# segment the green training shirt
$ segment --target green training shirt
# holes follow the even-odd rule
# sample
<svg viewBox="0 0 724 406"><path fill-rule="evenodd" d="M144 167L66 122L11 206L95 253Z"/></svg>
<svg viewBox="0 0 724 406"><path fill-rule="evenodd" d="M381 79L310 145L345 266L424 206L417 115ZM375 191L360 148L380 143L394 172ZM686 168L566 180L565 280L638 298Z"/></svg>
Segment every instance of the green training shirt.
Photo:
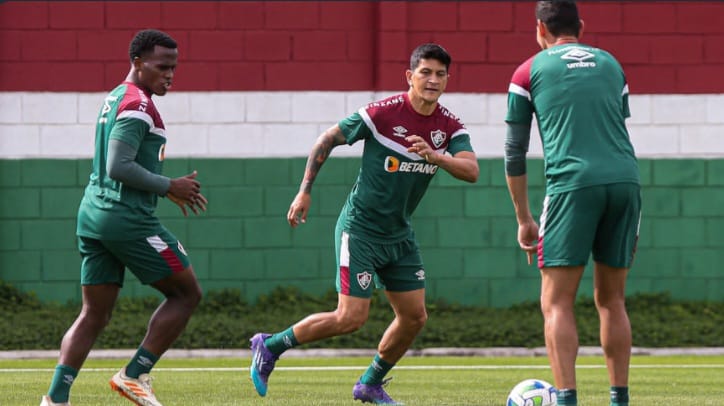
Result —
<svg viewBox="0 0 724 406"><path fill-rule="evenodd" d="M628 87L622 68L612 55L603 50L578 43L569 43L554 46L538 53L519 66L513 75L509 88L506 122L530 125L534 113L536 117L543 146L548 195L595 185L624 182L639 183L639 169L625 124L625 119L630 115L628 103Z"/></svg>
<svg viewBox="0 0 724 406"><path fill-rule="evenodd" d="M154 214L157 204L158 196L154 193L132 188L110 178L106 172L107 152L110 139L116 139L126 143L137 149L136 162L152 173L161 174L166 140L164 124L152 100L151 95L130 82L124 82L108 94L100 111L96 122L95 151L90 179L79 207L77 227L77 234L81 236L109 240L129 240L156 235L162 228L159 220Z"/></svg>
<svg viewBox="0 0 724 406"><path fill-rule="evenodd" d="M338 123L349 145L364 139L364 146L360 172L341 212L339 221L349 233L370 240L380 242L394 242L403 240L411 235L410 218L427 189L432 178L438 170L438 166L427 162L417 154L406 152L411 145L404 138L411 135L419 135L439 153L447 152L453 155L462 151L473 151L468 132L459 119L439 104L432 115L427 116L417 113L410 104L407 92L371 103Z"/></svg>

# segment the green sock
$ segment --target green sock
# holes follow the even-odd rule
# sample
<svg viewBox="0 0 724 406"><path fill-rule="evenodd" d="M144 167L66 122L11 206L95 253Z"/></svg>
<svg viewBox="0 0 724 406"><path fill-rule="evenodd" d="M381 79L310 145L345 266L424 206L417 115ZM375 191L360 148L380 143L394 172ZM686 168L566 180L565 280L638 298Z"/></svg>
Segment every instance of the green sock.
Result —
<svg viewBox="0 0 724 406"><path fill-rule="evenodd" d="M146 374L149 373L159 358L159 357L151 353L142 347L139 348L131 360L126 367L126 376L136 379L142 374Z"/></svg>
<svg viewBox="0 0 724 406"><path fill-rule="evenodd" d="M388 372L395 366L387 362L380 358L379 354L376 354L373 361L365 372L360 379L360 383L370 385L378 385L382 383L383 379Z"/></svg>
<svg viewBox="0 0 724 406"><path fill-rule="evenodd" d="M620 386L611 386L610 391L611 406L628 406L629 400L628 387L626 386L618 387Z"/></svg>
<svg viewBox="0 0 724 406"><path fill-rule="evenodd" d="M562 389L557 391L557 405L577 406L577 393L576 389Z"/></svg>
<svg viewBox="0 0 724 406"><path fill-rule="evenodd" d="M55 368L55 370L48 393L48 395L54 403L64 403L68 402L70 389L74 381L78 374L79 371L69 366L58 364Z"/></svg>
<svg viewBox="0 0 724 406"><path fill-rule="evenodd" d="M268 350L275 355L279 355L291 348L295 347L299 345L299 343L294 335L293 330L293 325L287 329L281 332L274 334L270 337L265 340L264 343Z"/></svg>

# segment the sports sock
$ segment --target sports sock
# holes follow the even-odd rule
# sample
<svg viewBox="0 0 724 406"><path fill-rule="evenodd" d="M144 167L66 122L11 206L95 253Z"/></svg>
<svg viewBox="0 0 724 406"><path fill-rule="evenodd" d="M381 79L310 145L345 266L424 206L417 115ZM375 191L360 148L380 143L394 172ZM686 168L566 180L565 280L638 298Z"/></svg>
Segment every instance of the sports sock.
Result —
<svg viewBox="0 0 724 406"><path fill-rule="evenodd" d="M70 389L74 381L78 374L78 370L66 365L60 364L56 365L54 373L48 393L48 395L54 403L64 403L68 402Z"/></svg>
<svg viewBox="0 0 724 406"><path fill-rule="evenodd" d="M366 371L360 379L360 383L370 385L378 385L382 383L383 379L388 372L394 367L394 364L391 364L381 359L379 354L376 354L372 362Z"/></svg>
<svg viewBox="0 0 724 406"><path fill-rule="evenodd" d="M611 386L610 391L610 399L611 401L610 406L628 406L629 402L628 386Z"/></svg>
<svg viewBox="0 0 724 406"><path fill-rule="evenodd" d="M299 345L299 343L294 335L293 326L281 332L274 334L270 337L265 340L264 343L268 350L275 355L279 355L289 349Z"/></svg>
<svg viewBox="0 0 724 406"><path fill-rule="evenodd" d="M576 389L561 389L557 391L557 405L577 406L577 393Z"/></svg>
<svg viewBox="0 0 724 406"><path fill-rule="evenodd" d="M159 357L151 353L142 347L139 347L131 361L127 364L125 373L128 377L136 379L142 374L146 374L149 373L159 358Z"/></svg>

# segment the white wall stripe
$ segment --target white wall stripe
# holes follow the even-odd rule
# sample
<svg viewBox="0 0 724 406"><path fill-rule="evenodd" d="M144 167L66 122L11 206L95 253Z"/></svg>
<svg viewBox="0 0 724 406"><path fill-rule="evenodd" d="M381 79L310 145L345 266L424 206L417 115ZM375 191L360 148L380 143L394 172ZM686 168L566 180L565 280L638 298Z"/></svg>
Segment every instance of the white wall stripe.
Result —
<svg viewBox="0 0 724 406"><path fill-rule="evenodd" d="M168 140L167 157L227 158L306 157L319 134L337 121L354 112L367 103L387 97L398 92L316 92L172 92L163 97L155 97L154 101L164 120ZM94 123L106 93L0 92L0 159L49 158L91 158L93 153ZM633 95L629 98L632 116L627 123L638 156L642 158L724 158L724 95L714 94L672 95ZM449 93L442 96L441 103L462 119L469 130L473 146L478 156L484 158L502 157L505 132L506 94L491 94ZM338 147L333 152L333 157L360 156L363 145L360 141L351 147ZM542 157L540 141L535 128L528 157Z"/></svg>

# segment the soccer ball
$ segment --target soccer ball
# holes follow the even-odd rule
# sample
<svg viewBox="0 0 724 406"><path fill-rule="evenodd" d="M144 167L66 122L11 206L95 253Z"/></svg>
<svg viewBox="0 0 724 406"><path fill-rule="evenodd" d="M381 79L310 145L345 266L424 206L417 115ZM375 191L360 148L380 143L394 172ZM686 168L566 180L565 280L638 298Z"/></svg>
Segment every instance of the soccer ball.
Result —
<svg viewBox="0 0 724 406"><path fill-rule="evenodd" d="M549 383L545 381L537 379L527 379L517 384L510 393L507 400L507 406L555 406L557 402L557 390Z"/></svg>

